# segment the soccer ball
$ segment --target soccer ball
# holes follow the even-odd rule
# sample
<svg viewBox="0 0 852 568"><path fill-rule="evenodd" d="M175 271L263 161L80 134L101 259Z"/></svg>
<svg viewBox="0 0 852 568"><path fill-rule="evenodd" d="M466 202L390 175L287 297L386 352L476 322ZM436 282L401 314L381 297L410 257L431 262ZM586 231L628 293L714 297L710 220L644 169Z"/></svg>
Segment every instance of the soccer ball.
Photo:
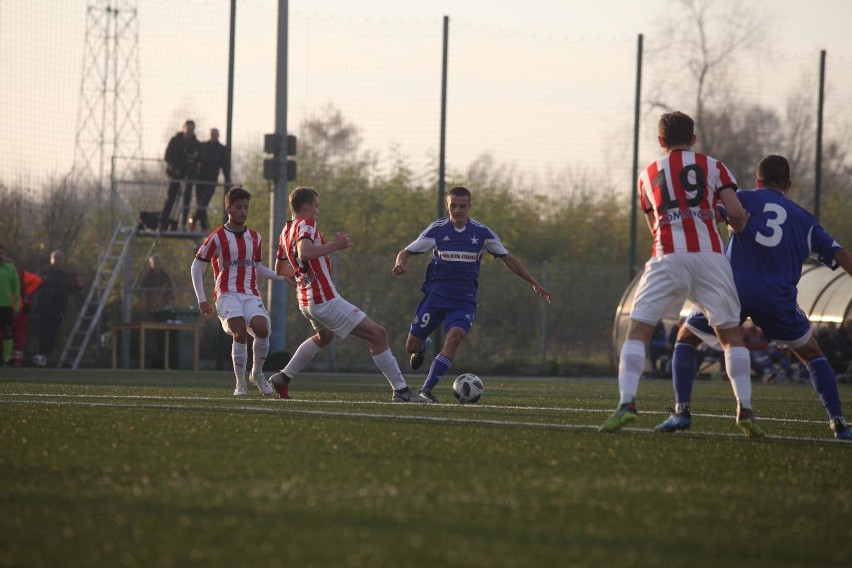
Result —
<svg viewBox="0 0 852 568"><path fill-rule="evenodd" d="M453 384L453 394L458 401L463 404L470 404L478 402L483 394L484 388L482 380L477 376L471 373L464 373L456 378Z"/></svg>
<svg viewBox="0 0 852 568"><path fill-rule="evenodd" d="M47 359L44 355L38 354L32 357L32 361L33 365L40 368L46 367L47 363Z"/></svg>

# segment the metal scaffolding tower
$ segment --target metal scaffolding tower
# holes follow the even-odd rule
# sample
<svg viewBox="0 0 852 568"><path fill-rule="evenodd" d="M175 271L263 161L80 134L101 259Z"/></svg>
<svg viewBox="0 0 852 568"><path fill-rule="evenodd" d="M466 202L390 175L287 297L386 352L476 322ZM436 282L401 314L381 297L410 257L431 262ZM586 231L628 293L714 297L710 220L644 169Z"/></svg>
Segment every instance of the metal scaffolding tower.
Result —
<svg viewBox="0 0 852 568"><path fill-rule="evenodd" d="M77 118L74 170L77 179L96 183L99 192L108 187L110 177L123 177L135 158L141 155L142 139L139 52L139 37L136 0L95 0L87 5L85 45ZM114 167L119 171L110 171Z"/></svg>

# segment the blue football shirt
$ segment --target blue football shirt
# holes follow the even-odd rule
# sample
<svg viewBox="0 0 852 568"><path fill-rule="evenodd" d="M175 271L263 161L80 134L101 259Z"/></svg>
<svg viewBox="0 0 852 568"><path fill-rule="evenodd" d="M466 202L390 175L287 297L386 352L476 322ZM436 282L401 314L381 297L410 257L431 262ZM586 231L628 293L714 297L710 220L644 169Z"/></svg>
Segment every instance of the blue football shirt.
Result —
<svg viewBox="0 0 852 568"><path fill-rule="evenodd" d="M728 245L726 253L731 264L735 282L744 311L754 311L768 313L781 307L793 310L797 304L797 286L804 262L811 254L831 269L838 267L833 255L842 248L819 224L814 216L784 195L781 191L772 188L737 190L737 196L750 215L746 228L741 232L733 235Z"/></svg>
<svg viewBox="0 0 852 568"><path fill-rule="evenodd" d="M470 218L464 228L460 229L455 228L449 218L441 218L430 224L406 249L410 253L416 255L433 250L432 258L426 269L426 275L421 289L424 293L441 295L446 297L476 299L482 254L487 251L496 257L503 257L509 254L499 237L484 224Z"/></svg>

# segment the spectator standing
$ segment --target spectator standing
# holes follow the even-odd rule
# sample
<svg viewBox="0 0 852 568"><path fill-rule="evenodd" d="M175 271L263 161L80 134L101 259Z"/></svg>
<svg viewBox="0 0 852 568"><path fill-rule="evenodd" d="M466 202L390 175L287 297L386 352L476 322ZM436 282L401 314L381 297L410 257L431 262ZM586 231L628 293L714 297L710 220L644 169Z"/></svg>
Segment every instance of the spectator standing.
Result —
<svg viewBox="0 0 852 568"><path fill-rule="evenodd" d="M141 292L143 301L142 320L150 320L156 312L170 305L173 300L173 286L171 278L162 266L160 255L151 255L148 259L148 265L140 280L138 288Z"/></svg>
<svg viewBox="0 0 852 568"><path fill-rule="evenodd" d="M208 231L210 227L208 217L208 206L216 190L220 170L224 176L225 190L230 189L231 177L230 161L226 146L219 142L219 132L218 128L211 128L209 141L201 143L201 155L199 175L199 180L195 187L197 209L190 223L190 232L200 225L201 231Z"/></svg>
<svg viewBox="0 0 852 568"><path fill-rule="evenodd" d="M0 344L2 348L2 358L0 358L0 366L5 366L11 361L13 345L13 319L20 307L20 280L18 272L12 262L7 256L5 247L0 244Z"/></svg>
<svg viewBox="0 0 852 568"><path fill-rule="evenodd" d="M32 306L31 298L39 288L42 281L41 277L36 274L20 269L18 271L21 283L20 308L17 313L13 316L12 329L13 341L11 366L16 367L23 366L25 348L29 325L29 316Z"/></svg>
<svg viewBox="0 0 852 568"><path fill-rule="evenodd" d="M38 354L48 360L53 352L57 336L66 311L70 294L81 290L83 286L83 276L79 274L75 276L64 268L64 253L58 249L51 252L50 257L50 265L38 273L42 280L41 286L36 297L33 313L36 317L36 324L38 335Z"/></svg>
<svg viewBox="0 0 852 568"><path fill-rule="evenodd" d="M159 224L159 230L168 230L172 223L171 215L178 196L180 192L181 184L185 182L186 186L183 197L183 206L182 215L178 222L185 229L192 192L192 184L197 179L201 147L199 142L195 135L195 122L187 119L182 130L176 133L170 140L166 149L164 158L167 165L166 172L169 178L167 194L161 213Z"/></svg>

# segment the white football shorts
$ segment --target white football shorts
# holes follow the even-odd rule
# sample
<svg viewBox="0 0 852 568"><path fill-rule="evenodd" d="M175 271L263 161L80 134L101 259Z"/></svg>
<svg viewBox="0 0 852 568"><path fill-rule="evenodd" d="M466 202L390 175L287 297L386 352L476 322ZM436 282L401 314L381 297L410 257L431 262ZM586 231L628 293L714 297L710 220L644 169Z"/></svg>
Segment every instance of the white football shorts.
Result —
<svg viewBox="0 0 852 568"><path fill-rule="evenodd" d="M335 298L321 304L300 307L301 312L310 322L315 331L329 330L342 339L347 337L351 332L366 316L364 312L341 297L337 295Z"/></svg>
<svg viewBox="0 0 852 568"><path fill-rule="evenodd" d="M660 319L678 319L687 298L706 315L710 325L715 328L729 328L739 325L740 305L729 262L723 254L711 252L678 252L652 258L647 261L634 298L631 318L654 326Z"/></svg>
<svg viewBox="0 0 852 568"><path fill-rule="evenodd" d="M243 318L250 334L252 333L250 326L251 320L258 315L266 318L269 323L271 320L269 314L264 305L261 298L252 294L248 294L235 292L225 292L218 297L216 301L216 307L217 313L224 331L230 334L230 329L226 320L238 317Z"/></svg>

